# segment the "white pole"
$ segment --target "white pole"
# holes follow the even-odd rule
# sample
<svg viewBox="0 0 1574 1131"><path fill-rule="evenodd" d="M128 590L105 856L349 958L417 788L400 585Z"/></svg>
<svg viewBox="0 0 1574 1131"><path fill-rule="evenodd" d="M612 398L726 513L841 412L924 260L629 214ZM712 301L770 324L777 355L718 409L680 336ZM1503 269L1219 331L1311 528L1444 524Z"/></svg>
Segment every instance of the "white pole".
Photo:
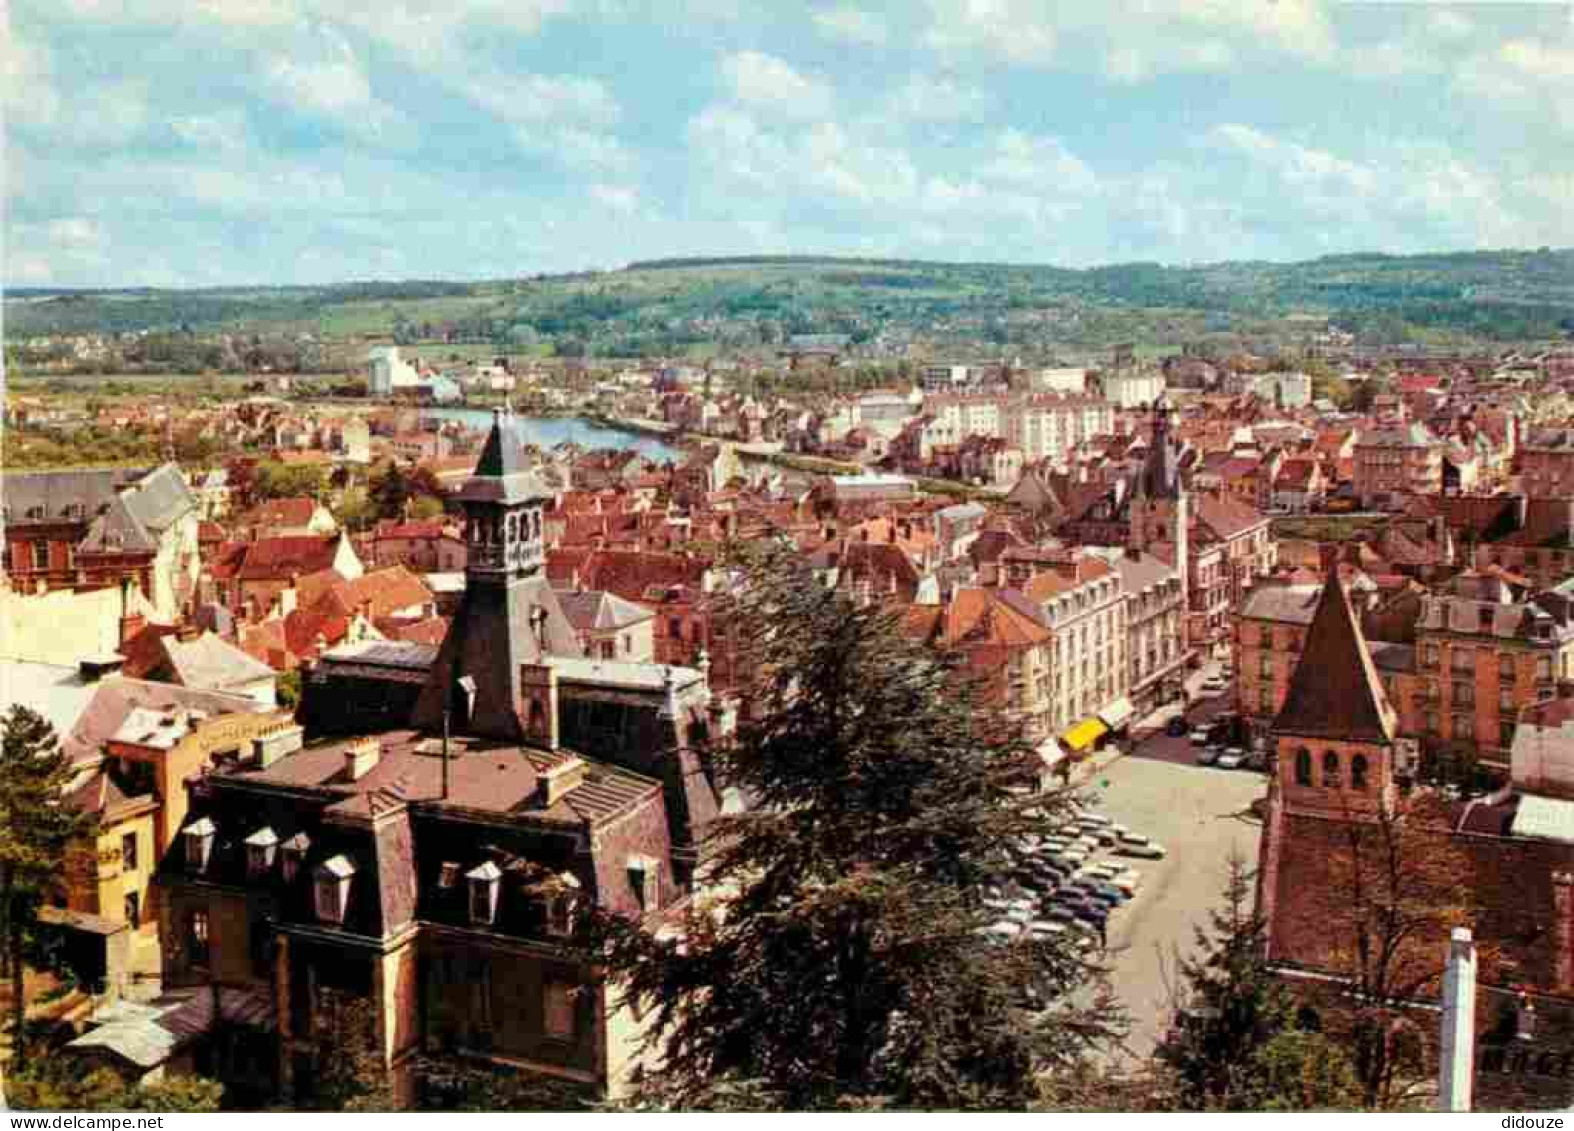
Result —
<svg viewBox="0 0 1574 1131"><path fill-rule="evenodd" d="M1470 929L1457 927L1452 930L1444 981L1438 1109L1443 1112L1469 1112L1472 1107L1477 957Z"/></svg>

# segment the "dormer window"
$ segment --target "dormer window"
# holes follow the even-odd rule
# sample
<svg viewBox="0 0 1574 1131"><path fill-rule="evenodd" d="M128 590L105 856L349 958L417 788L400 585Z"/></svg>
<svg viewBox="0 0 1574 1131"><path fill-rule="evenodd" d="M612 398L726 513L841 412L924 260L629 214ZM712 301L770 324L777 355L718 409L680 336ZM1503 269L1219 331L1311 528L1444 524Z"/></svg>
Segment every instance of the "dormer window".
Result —
<svg viewBox="0 0 1574 1131"><path fill-rule="evenodd" d="M207 869L212 857L212 850L218 829L211 819L204 817L191 825L184 831L185 855L186 866L189 871L201 873Z"/></svg>
<svg viewBox="0 0 1574 1131"><path fill-rule="evenodd" d="M356 868L347 856L341 854L328 859L317 867L314 878L314 904L317 917L320 922L338 925L343 924L347 908L349 891Z"/></svg>
<svg viewBox="0 0 1574 1131"><path fill-rule="evenodd" d="M442 863L439 878L439 888L443 890L451 890L458 884L461 866L458 862L448 861Z"/></svg>
<svg viewBox="0 0 1574 1131"><path fill-rule="evenodd" d="M300 872L311 843L305 833L297 833L286 841L282 847L282 862L283 878L287 883L292 882Z"/></svg>
<svg viewBox="0 0 1574 1131"><path fill-rule="evenodd" d="M271 828L264 826L245 839L248 876L255 878L267 875L272 869L278 850L279 839Z"/></svg>
<svg viewBox="0 0 1574 1131"><path fill-rule="evenodd" d="M501 871L494 861L487 861L465 873L469 891L469 917L472 924L489 925L495 923L500 887Z"/></svg>

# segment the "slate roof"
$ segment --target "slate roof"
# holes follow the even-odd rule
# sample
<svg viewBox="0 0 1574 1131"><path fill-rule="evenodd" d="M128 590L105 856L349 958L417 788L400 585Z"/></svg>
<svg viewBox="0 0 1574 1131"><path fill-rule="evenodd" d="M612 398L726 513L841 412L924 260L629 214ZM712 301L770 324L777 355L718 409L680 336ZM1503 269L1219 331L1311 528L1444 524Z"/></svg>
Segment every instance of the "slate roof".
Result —
<svg viewBox="0 0 1574 1131"><path fill-rule="evenodd" d="M473 472L457 495L460 500L485 502L514 503L548 499L552 495L529 468L525 460L523 444L517 432L512 413L498 408L494 413L492 425Z"/></svg>
<svg viewBox="0 0 1574 1131"><path fill-rule="evenodd" d="M92 694L74 725L62 739L62 748L74 759L96 755L103 744L116 733L134 709L144 707L162 710L182 708L206 711L210 716L237 713L268 713L267 709L251 698L218 691L187 688L172 684L146 681L113 676L91 686Z"/></svg>
<svg viewBox="0 0 1574 1131"><path fill-rule="evenodd" d="M19 527L31 524L79 521L69 509L72 505L82 506L81 519L92 519L116 499L118 489L134 481L142 472L126 469L88 470L28 472L7 472L0 476L0 496L4 499L7 526Z"/></svg>
<svg viewBox="0 0 1574 1131"><path fill-rule="evenodd" d="M1385 744L1392 742L1398 719L1384 692L1366 642L1336 571L1329 571L1298 663L1292 676L1284 704L1274 722L1274 731L1292 735Z"/></svg>
<svg viewBox="0 0 1574 1131"><path fill-rule="evenodd" d="M221 690L243 686L274 676L273 670L211 632L186 642L167 636L161 639L177 681L185 687Z"/></svg>
<svg viewBox="0 0 1574 1131"><path fill-rule="evenodd" d="M623 599L612 593L593 591L559 591L557 596L564 613L576 630L614 630L652 619L655 615L653 610Z"/></svg>

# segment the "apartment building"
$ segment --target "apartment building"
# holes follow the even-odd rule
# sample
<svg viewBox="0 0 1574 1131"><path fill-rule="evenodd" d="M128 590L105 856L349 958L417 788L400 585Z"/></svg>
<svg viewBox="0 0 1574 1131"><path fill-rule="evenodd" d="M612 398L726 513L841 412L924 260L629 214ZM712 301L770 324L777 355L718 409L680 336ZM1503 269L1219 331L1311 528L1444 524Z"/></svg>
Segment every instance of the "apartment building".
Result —
<svg viewBox="0 0 1574 1131"><path fill-rule="evenodd" d="M1574 497L1574 428L1535 429L1525 439L1518 449L1518 463L1521 489L1526 495L1547 497L1554 496Z"/></svg>
<svg viewBox="0 0 1574 1131"><path fill-rule="evenodd" d="M1368 430L1362 433L1354 448L1353 484L1362 506L1371 509L1400 509L1410 494L1438 494L1444 488L1443 445L1424 425L1412 423Z"/></svg>
<svg viewBox="0 0 1574 1131"><path fill-rule="evenodd" d="M1368 624L1367 643L1378 679L1397 713L1399 733L1433 756L1470 755L1492 766L1505 767L1521 712L1553 697L1558 683L1574 676L1574 584L1518 600L1497 580L1467 573L1439 592L1421 595L1408 591L1381 603L1369 585L1357 587L1350 600ZM1306 633L1320 600L1321 586L1271 584L1257 588L1235 618L1237 704L1256 732L1263 734L1283 704L1305 644Z"/></svg>
<svg viewBox="0 0 1574 1131"><path fill-rule="evenodd" d="M1134 714L1130 699L1128 612L1129 596L1116 569L1104 559L1079 547L1061 550L1060 560L1037 572L1025 582L1021 590L1039 611L1039 618L1052 634L1050 651L1049 726L1074 754L1086 749L1107 731L1125 726Z"/></svg>

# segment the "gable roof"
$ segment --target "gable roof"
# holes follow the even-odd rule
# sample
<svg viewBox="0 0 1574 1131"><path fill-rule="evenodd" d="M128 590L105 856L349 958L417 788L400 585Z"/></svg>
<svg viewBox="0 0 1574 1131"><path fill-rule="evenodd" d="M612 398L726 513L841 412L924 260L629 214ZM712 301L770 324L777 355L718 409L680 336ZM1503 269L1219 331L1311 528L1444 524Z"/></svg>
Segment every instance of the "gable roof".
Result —
<svg viewBox="0 0 1574 1131"><path fill-rule="evenodd" d="M1293 735L1384 744L1392 743L1396 728L1396 715L1384 692L1367 644L1337 573L1333 568L1326 577L1300 660L1293 673L1284 704L1274 722L1273 731Z"/></svg>

